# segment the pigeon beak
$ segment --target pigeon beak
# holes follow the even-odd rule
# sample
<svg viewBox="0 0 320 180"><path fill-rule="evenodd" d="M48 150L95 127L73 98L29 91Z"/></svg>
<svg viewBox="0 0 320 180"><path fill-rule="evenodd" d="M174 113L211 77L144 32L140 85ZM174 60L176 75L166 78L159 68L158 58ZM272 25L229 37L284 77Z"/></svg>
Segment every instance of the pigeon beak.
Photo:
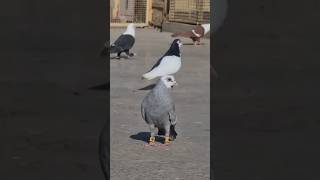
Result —
<svg viewBox="0 0 320 180"><path fill-rule="evenodd" d="M175 80L174 85L177 86L178 86L178 84Z"/></svg>

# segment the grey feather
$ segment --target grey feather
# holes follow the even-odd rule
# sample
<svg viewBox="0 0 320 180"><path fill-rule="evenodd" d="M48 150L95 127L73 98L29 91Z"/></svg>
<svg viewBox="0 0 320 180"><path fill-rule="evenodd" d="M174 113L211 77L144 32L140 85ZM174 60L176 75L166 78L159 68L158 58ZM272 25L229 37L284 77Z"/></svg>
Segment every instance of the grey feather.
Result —
<svg viewBox="0 0 320 180"><path fill-rule="evenodd" d="M175 131L175 127L177 119L177 115L176 115L174 102L171 96L170 91L161 80L159 80L155 87L151 90L143 100L141 106L141 110L142 116L146 123L150 126L150 125L154 125L158 130L158 135L165 135L165 131L170 131L170 136L174 139L176 138L177 134Z"/></svg>
<svg viewBox="0 0 320 180"><path fill-rule="evenodd" d="M133 46L135 42L135 38L133 36L126 34L121 35L111 46L110 49L110 53L117 53L122 52L128 50L130 50Z"/></svg>

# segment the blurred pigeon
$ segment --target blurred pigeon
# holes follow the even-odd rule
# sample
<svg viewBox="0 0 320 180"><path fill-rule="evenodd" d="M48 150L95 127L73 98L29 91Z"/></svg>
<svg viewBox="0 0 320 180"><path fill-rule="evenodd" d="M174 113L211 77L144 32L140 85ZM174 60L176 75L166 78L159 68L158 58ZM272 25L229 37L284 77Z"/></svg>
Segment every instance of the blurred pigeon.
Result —
<svg viewBox="0 0 320 180"><path fill-rule="evenodd" d="M205 34L207 34L210 30L210 24L203 24L201 25L197 25L190 31L177 32L171 35L173 37L184 37L191 38L193 42L195 45L199 45L200 43L200 38L203 38Z"/></svg>
<svg viewBox="0 0 320 180"><path fill-rule="evenodd" d="M150 134L149 143L151 145L155 145L155 133L157 127L158 131L158 135L164 135L165 137L164 144L167 145L176 138L177 134L175 130L176 120L177 122L177 116L175 110L175 106L169 90L174 87L177 83L174 78L174 77L170 75L165 75L167 76L162 76L156 85L147 95L143 100L141 106L141 110L142 116L145 121L149 126L150 130Z"/></svg>
<svg viewBox="0 0 320 180"><path fill-rule="evenodd" d="M146 73L142 75L142 78L145 79L149 80L166 75L170 75L175 73L180 69L181 65L181 56L180 49L182 45L182 43L180 39L175 39L172 43L170 48L169 49L165 54L165 55L161 57L153 67Z"/></svg>
<svg viewBox="0 0 320 180"><path fill-rule="evenodd" d="M110 54L117 53L117 58L120 58L120 55L124 52L127 56L131 57L135 55L136 54L128 52L130 51L130 50L133 46L135 42L135 25L132 23L130 23L127 27L126 31L118 37L118 38L115 42L110 45ZM107 44L105 44L105 46L101 53L101 55L106 54L107 50Z"/></svg>

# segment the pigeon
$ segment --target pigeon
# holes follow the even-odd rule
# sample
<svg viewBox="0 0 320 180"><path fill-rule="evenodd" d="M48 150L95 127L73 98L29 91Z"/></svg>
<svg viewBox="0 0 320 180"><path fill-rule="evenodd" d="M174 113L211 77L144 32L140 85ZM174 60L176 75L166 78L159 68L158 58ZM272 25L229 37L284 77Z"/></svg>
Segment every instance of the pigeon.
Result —
<svg viewBox="0 0 320 180"><path fill-rule="evenodd" d="M133 46L135 42L135 25L132 23L130 23L127 27L126 31L118 37L118 38L115 42L111 44L110 49L110 54L117 53L117 58L119 59L121 54L124 52L127 56L131 57L135 55L136 54L128 52L130 51L130 50ZM105 47L103 51L106 51L107 47L106 48L107 44L105 44Z"/></svg>
<svg viewBox="0 0 320 180"><path fill-rule="evenodd" d="M196 25L191 31L177 32L171 35L173 37L184 37L191 38L195 46L200 44L200 38L203 38L205 34L207 34L210 30L210 24L204 24L200 25Z"/></svg>
<svg viewBox="0 0 320 180"><path fill-rule="evenodd" d="M158 130L158 135L164 135L164 144L169 145L171 141L175 140L177 135L175 128L177 120L177 116L175 110L175 105L170 93L170 89L177 85L177 83L172 75L161 76L156 85L147 95L143 100L141 106L141 111L142 117L149 126L150 130L149 145L155 145L155 139L156 127Z"/></svg>
<svg viewBox="0 0 320 180"><path fill-rule="evenodd" d="M179 71L179 70L181 66L181 54L180 49L182 45L182 43L180 39L175 39L172 43L170 48L169 49L157 62L149 71L142 75L142 79L146 79L149 80L166 75L171 75Z"/></svg>

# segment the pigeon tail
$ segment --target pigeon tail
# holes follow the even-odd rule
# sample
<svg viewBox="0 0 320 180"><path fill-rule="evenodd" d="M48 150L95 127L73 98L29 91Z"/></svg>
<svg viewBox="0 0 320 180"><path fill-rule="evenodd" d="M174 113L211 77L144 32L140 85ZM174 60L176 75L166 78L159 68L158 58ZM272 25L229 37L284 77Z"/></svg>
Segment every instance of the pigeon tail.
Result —
<svg viewBox="0 0 320 180"><path fill-rule="evenodd" d="M175 125L171 125L170 128L170 136L171 140L172 140L176 139L177 135L178 135L176 131L175 130Z"/></svg>
<svg viewBox="0 0 320 180"><path fill-rule="evenodd" d="M175 140L178 134L177 133L175 130L175 125L171 125L170 128L169 136L171 141ZM160 136L164 136L165 134L165 129L158 129L158 135Z"/></svg>
<svg viewBox="0 0 320 180"><path fill-rule="evenodd" d="M155 78L157 76L155 76L150 72L148 73L146 73L142 75L142 79L145 79L150 80Z"/></svg>
<svg viewBox="0 0 320 180"><path fill-rule="evenodd" d="M202 26L204 30L204 34L207 34L210 30L210 24L203 24L200 26Z"/></svg>

